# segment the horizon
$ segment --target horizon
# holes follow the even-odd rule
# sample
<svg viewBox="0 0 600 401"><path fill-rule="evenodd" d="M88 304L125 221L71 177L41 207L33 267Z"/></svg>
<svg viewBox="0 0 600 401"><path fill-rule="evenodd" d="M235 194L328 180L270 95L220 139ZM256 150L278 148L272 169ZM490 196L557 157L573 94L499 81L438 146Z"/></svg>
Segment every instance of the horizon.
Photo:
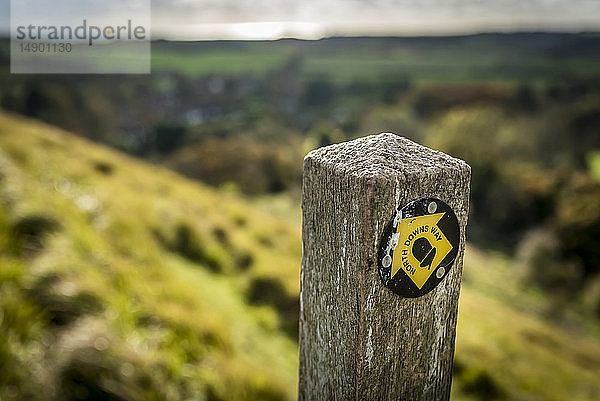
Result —
<svg viewBox="0 0 600 401"><path fill-rule="evenodd" d="M326 36L312 38L308 37L284 36L271 38L259 39L240 37L227 37L188 39L154 35L151 38L151 42L208 42L273 42L290 40L305 41L316 41L334 39L382 39L386 38L395 39L418 39L437 38L441 39L462 38L481 36L508 36L531 35L570 35L574 36L581 35L600 35L600 29L596 30L530 30L508 31L485 31L458 33L434 33L412 34L388 34L384 33L378 34L359 33L353 34L333 34ZM0 32L0 40L10 40L10 32Z"/></svg>
<svg viewBox="0 0 600 401"><path fill-rule="evenodd" d="M514 0L499 3L485 0L469 0L458 2L451 0L433 0L426 2L414 0L333 0L325 4L314 0L281 2L277 0L241 1L225 0L216 3L208 0L152 0L152 39L181 40L274 40L283 38L318 39L335 36L415 37L422 36L463 36L482 33L550 32L571 33L600 31L600 2L581 0L535 0L524 3ZM0 34L10 34L10 0L0 0ZM95 11L109 18L117 18L121 15L118 1L102 2L102 8ZM52 3L48 2L46 8L35 10L40 16L54 11ZM67 10L63 13L65 18L79 18L77 12Z"/></svg>

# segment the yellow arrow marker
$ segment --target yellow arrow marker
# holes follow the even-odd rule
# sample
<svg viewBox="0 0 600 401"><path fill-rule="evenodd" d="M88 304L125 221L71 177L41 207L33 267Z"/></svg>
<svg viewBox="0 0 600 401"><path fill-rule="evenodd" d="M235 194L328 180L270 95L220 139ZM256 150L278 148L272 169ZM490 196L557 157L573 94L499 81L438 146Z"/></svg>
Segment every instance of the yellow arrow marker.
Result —
<svg viewBox="0 0 600 401"><path fill-rule="evenodd" d="M444 234L437 225L446 212L403 219L398 223L396 232L400 234L397 245L393 254L393 262L391 272L391 278L402 268L420 290L432 274L452 249L452 246Z"/></svg>

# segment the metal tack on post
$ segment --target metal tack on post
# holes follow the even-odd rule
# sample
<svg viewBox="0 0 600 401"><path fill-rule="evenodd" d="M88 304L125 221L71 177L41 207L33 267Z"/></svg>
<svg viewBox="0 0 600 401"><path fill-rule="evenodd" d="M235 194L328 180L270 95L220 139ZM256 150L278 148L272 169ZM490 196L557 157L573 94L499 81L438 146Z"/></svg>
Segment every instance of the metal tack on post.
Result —
<svg viewBox="0 0 600 401"><path fill-rule="evenodd" d="M304 161L302 242L303 246L301 283L299 400L445 400L449 399L458 301L469 199L470 167L464 162L388 132L322 148L308 154Z"/></svg>

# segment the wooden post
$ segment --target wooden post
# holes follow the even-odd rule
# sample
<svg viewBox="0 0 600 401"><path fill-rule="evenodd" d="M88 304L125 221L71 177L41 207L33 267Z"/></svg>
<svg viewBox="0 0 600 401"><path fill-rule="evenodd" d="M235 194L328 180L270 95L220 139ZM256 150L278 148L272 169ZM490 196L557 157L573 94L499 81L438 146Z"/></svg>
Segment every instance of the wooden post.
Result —
<svg viewBox="0 0 600 401"><path fill-rule="evenodd" d="M385 133L325 147L311 152L304 159L302 238L303 247L301 281L299 400L449 400L458 302L469 200L470 167L464 162L390 133ZM383 231L398 207L420 197L436 197L447 203L456 213L460 229L460 248L453 267L431 292L416 298L403 298L385 287L379 275L377 257Z"/></svg>

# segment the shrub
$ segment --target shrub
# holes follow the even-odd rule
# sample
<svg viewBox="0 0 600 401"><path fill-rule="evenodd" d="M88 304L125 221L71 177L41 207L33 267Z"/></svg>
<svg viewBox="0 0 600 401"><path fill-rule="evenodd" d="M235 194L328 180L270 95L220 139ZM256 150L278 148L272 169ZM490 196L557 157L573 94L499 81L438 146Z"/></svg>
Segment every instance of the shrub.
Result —
<svg viewBox="0 0 600 401"><path fill-rule="evenodd" d="M53 217L42 214L36 214L19 218L12 224L11 233L12 250L20 254L24 254L29 255L37 253L43 249L44 240L47 235L58 230L60 226L59 222Z"/></svg>
<svg viewBox="0 0 600 401"><path fill-rule="evenodd" d="M520 243L517 250L517 259L523 269L523 274L526 282L545 290L567 294L572 294L580 286L582 277L582 267L575 261L571 261L563 259L563 253L560 241L557 234L553 230L546 228L539 228L528 232Z"/></svg>
<svg viewBox="0 0 600 401"><path fill-rule="evenodd" d="M299 326L299 300L297 296L293 296L288 293L280 281L276 279L264 277L265 278L255 278L250 284L247 297L249 302L253 304L271 306L278 312L282 328L291 338L297 339Z"/></svg>

